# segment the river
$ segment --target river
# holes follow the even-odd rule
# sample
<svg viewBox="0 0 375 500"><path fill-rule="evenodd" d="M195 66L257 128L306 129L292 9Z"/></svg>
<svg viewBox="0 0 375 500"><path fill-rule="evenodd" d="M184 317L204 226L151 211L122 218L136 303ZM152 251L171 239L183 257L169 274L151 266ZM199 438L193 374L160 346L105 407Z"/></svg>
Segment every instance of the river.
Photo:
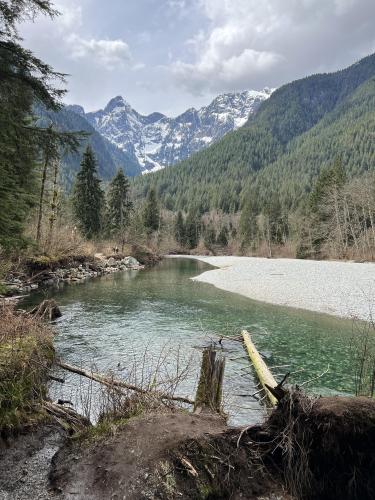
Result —
<svg viewBox="0 0 375 500"><path fill-rule="evenodd" d="M349 321L325 315L265 304L189 279L211 268L208 264L191 259L166 259L152 269L141 271L128 271L35 293L26 300L23 306L31 306L47 296L54 297L62 309L63 316L56 324L55 345L59 356L68 362L103 371L112 370L116 377L124 377L138 383L149 376L153 367L162 364L163 374L167 370L169 375L175 370L177 357L180 370L188 361L190 365L188 376L177 389L176 394L193 397L197 380L202 347L221 335L238 335L243 327L251 331L255 343L278 379L289 370L293 373L289 381L299 384L312 379L307 389L319 394L349 394L354 392L353 328L361 328ZM225 406L232 424L243 424L258 421L262 417L261 405L251 395L257 391L256 382L241 343L223 341L224 351L227 359L225 374ZM93 387L76 375L65 375L66 384L54 384L51 390L55 397L71 400L79 410L90 411L94 421L100 408L93 401ZM329 367L329 372L319 377Z"/></svg>

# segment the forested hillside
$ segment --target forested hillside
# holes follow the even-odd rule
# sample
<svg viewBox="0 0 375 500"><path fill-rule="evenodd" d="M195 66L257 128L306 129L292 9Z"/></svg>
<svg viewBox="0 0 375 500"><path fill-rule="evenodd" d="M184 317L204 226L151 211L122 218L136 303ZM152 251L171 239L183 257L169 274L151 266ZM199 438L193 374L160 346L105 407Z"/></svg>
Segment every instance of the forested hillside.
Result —
<svg viewBox="0 0 375 500"><path fill-rule="evenodd" d="M332 74L314 75L283 86L261 105L257 115L243 128L228 135L221 141L177 166L134 180L134 191L136 196L143 198L151 186L155 187L164 205L171 210L196 208L202 213L219 208L225 212L235 212L241 208L241 200L250 189L260 203L276 192L280 195L280 200L286 208L296 207L305 194L311 191L313 184L322 168L333 163L339 156L349 177L375 168L375 80L375 55L371 55L346 69Z"/></svg>
<svg viewBox="0 0 375 500"><path fill-rule="evenodd" d="M74 132L83 131L88 135L81 142L77 151L65 153L62 157L62 161L61 178L65 188L70 189L77 173L82 155L88 144L90 144L94 152L98 162L99 170L99 174L102 179L107 181L111 179L120 167L126 175L131 177L140 174L140 168L136 161L109 141L93 128L85 117L77 112L71 107L67 106L56 112L44 110L40 107L34 111L39 120L42 125L47 126L52 122L57 130Z"/></svg>
<svg viewBox="0 0 375 500"><path fill-rule="evenodd" d="M258 193L266 196L269 191L277 191L283 203L290 207L297 207L304 195L310 191L322 168L327 167L334 162L335 158L339 157L349 178L355 177L368 171L375 170L375 78L371 78L363 84L351 95L329 113L314 127L291 142L284 153L273 163L265 167L258 175L253 186Z"/></svg>

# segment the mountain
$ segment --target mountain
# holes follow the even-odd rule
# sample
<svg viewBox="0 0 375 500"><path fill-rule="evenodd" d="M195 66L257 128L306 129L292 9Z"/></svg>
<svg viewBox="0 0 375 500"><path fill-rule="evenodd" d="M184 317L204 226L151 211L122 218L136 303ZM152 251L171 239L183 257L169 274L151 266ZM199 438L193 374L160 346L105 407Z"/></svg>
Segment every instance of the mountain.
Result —
<svg viewBox="0 0 375 500"><path fill-rule="evenodd" d="M51 112L39 108L34 112L39 118L39 122L46 125L52 122L56 128L62 131L83 131L87 133L88 137L82 140L81 145L77 153L66 154L63 156L61 174L63 185L68 189L70 188L80 167L80 163L83 152L88 143L92 146L98 163L98 169L99 177L106 181L111 179L119 168L122 168L127 176L132 177L140 173L140 169L138 164L134 159L118 148L95 130L85 117L84 111L82 107L75 105L73 106L66 106L58 112Z"/></svg>
<svg viewBox="0 0 375 500"><path fill-rule="evenodd" d="M274 92L269 99L261 104L255 116L243 127L226 135L223 139L174 167L136 180L134 184L135 193L142 198L152 185L156 186L163 203L171 209L187 209L193 206L204 212L217 207L227 212L239 210L241 199L251 193L255 195L259 203L265 203L273 193L278 193L284 205L288 208L296 206L311 189L314 181L322 168L332 163L337 157L341 158L349 176L358 175L375 167L375 55L371 55L346 69L334 73L314 75L285 85Z"/></svg>
<svg viewBox="0 0 375 500"><path fill-rule="evenodd" d="M254 91L248 91L220 95L209 105L198 110L191 108L175 118L171 118L156 112L146 116L140 114L136 111L120 96L113 98L104 109L93 113L88 113L84 116L94 128L104 137L128 154L133 160L138 162L143 173L159 170L167 166L171 166L189 157L194 153L212 144L229 132L242 126L255 114L261 103L271 95L272 91L267 88L260 92ZM75 111L82 114L83 108L76 106Z"/></svg>

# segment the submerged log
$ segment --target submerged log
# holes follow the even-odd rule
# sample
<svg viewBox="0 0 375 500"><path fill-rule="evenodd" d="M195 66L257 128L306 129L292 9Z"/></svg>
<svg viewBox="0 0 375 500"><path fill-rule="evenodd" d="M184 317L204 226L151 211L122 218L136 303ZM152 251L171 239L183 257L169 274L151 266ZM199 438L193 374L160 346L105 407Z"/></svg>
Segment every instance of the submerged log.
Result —
<svg viewBox="0 0 375 500"><path fill-rule="evenodd" d="M203 355L200 375L194 408L195 413L204 410L212 411L217 413L221 413L222 407L222 392L225 363L225 358L214 349L212 345L203 351Z"/></svg>
<svg viewBox="0 0 375 500"><path fill-rule="evenodd" d="M57 361L56 364L61 368L76 374L80 375L104 385L111 388L117 388L122 389L131 390L138 393L147 395L148 394L153 395L158 398L162 400L164 399L172 401L194 405L194 401L184 397L177 396L173 396L159 392L145 389L139 387L104 375L83 369L73 365L70 365L61 361Z"/></svg>
<svg viewBox="0 0 375 500"><path fill-rule="evenodd" d="M245 329L242 333L243 341L249 357L253 365L260 383L265 392L265 393L270 404L274 407L276 406L278 400L275 396L274 390L279 386L268 368L266 364L260 355L251 339L250 335Z"/></svg>

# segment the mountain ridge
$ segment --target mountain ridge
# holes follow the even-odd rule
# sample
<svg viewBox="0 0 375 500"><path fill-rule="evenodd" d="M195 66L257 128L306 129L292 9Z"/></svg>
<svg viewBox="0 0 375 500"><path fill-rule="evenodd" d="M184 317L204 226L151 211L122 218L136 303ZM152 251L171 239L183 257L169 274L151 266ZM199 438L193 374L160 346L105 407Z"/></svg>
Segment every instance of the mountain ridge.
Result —
<svg viewBox="0 0 375 500"><path fill-rule="evenodd" d="M289 206L308 193L321 169L340 156L347 163L348 175L356 175L371 168L375 169L375 126L373 118L375 114L375 88L370 84L375 75L375 53L338 72L315 75L294 81L279 88L261 104L256 115L241 128L228 134L222 139L206 149L197 153L178 165L135 181L134 186L135 195L142 197L155 185L163 202L168 208L186 210L196 206L201 213L214 209L221 209L226 212L239 210L242 201L252 189L257 188L256 196L264 202L274 193L282 193L284 205ZM361 110L360 117L353 114L350 100L358 90L356 105ZM292 156L295 155L294 168L289 168ZM326 140L325 134L329 134L330 142ZM361 92L362 84L366 90Z"/></svg>
<svg viewBox="0 0 375 500"><path fill-rule="evenodd" d="M148 115L139 114L122 96L117 96L111 99L103 109L93 112L85 113L86 118L90 124L108 140L127 153L133 160L138 162L143 173L154 171L173 165L222 138L227 133L244 125L251 116L255 114L261 103L272 94L273 90L266 88L261 91L248 90L243 92L220 94L210 104L199 109L190 108L176 117L170 117L158 112L154 112Z"/></svg>

